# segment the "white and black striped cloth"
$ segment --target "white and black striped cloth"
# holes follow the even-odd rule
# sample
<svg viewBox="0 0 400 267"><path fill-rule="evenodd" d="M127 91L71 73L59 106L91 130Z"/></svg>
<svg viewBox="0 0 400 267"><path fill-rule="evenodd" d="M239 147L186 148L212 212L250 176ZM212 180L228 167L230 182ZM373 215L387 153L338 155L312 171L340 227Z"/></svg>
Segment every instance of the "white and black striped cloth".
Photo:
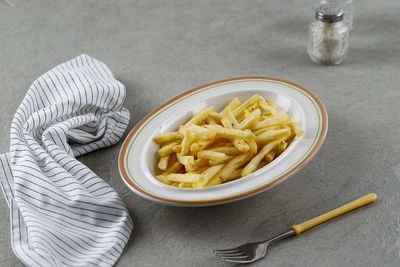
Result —
<svg viewBox="0 0 400 267"><path fill-rule="evenodd" d="M77 156L118 143L128 124L130 115L128 110L122 106L126 95L124 85L115 79L109 69L101 62L85 54L52 69L33 82L14 116L11 127L10 144L10 152L0 155L0 184L10 209L12 247L17 257L27 266L112 266L120 256L131 234L132 224L128 211L118 195L110 186L83 164L76 160Z"/></svg>

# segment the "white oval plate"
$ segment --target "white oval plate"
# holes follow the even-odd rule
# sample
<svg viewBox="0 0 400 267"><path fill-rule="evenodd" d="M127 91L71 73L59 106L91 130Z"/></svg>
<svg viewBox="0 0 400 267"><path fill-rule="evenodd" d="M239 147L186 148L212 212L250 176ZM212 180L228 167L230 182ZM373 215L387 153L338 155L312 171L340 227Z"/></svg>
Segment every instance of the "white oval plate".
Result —
<svg viewBox="0 0 400 267"><path fill-rule="evenodd" d="M305 165L316 153L322 144L327 133L328 121L327 114L324 106L317 96L310 90L290 82L275 78L259 77L239 77L211 83L186 91L163 104L144 117L129 133L122 146L119 156L119 168L121 176L126 185L135 193L150 200L172 205L189 206L196 206L215 205L234 201L248 197L268 189L282 181ZM300 124L304 131L304 137L296 138L282 154L268 165L249 175L231 182L207 188L199 189L177 188L159 182L155 177L156 155L158 147L152 140L154 135L176 130L180 124L184 123L203 107L213 106L216 111L226 105L232 98L237 97L242 101L255 94L259 94L273 101L284 111L288 112Z"/></svg>

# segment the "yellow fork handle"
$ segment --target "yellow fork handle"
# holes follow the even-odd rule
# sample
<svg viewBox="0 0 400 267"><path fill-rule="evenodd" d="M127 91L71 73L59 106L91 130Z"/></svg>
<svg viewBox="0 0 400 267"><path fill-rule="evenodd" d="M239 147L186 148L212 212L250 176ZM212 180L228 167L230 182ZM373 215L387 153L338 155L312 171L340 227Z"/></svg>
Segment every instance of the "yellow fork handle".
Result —
<svg viewBox="0 0 400 267"><path fill-rule="evenodd" d="M299 224L292 225L291 227L294 231L296 235L298 235L303 232L315 226L325 222L341 215L358 208L371 203L375 202L377 200L377 196L374 192L363 196L340 207L318 216Z"/></svg>

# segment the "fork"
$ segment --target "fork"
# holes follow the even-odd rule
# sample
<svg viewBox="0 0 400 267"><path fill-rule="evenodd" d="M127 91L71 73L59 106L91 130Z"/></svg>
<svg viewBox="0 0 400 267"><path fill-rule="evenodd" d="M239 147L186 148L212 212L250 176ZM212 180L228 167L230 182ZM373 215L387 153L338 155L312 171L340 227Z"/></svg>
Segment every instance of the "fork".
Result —
<svg viewBox="0 0 400 267"><path fill-rule="evenodd" d="M358 208L376 201L377 199L377 194L371 193L363 196L342 206L316 217L299 224L292 225L290 230L274 237L268 240L257 242L246 243L237 247L226 249L212 251L222 259L228 262L239 263L252 263L264 257L267 253L268 245L272 242L280 240L290 236L297 235L315 226L325 222L346 213Z"/></svg>

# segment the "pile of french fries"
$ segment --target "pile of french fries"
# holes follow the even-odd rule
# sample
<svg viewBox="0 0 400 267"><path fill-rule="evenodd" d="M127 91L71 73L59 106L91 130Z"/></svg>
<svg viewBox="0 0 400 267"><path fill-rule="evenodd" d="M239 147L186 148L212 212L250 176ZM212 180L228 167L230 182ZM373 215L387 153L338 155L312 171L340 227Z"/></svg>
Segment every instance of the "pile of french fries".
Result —
<svg viewBox="0 0 400 267"><path fill-rule="evenodd" d="M302 136L303 132L297 123L286 113L281 112L275 103L259 95L254 95L242 103L237 97L230 101L228 105L219 112L215 112L213 107L204 108L176 131L157 135L152 140L161 146L158 152L157 179L166 184L184 188L203 188L227 182L246 176L268 164L281 154L290 144L296 136Z"/></svg>

